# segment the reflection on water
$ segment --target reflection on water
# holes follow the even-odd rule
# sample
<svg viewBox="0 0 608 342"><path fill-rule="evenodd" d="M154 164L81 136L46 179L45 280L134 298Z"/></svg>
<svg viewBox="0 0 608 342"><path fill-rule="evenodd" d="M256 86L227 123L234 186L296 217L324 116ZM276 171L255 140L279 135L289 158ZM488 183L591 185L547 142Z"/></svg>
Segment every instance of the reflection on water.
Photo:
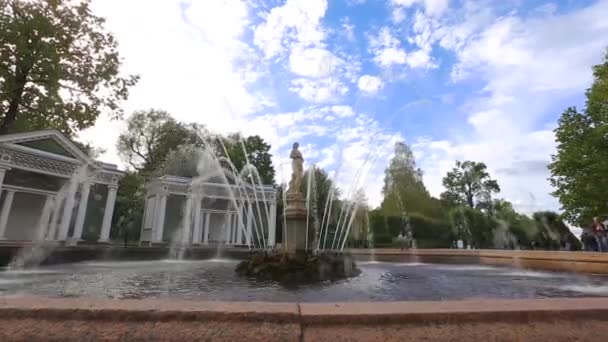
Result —
<svg viewBox="0 0 608 342"><path fill-rule="evenodd" d="M589 295L599 295L608 296L608 285L597 285L590 284L586 285L565 285L560 288L567 291L572 291L581 293Z"/></svg>
<svg viewBox="0 0 608 342"><path fill-rule="evenodd" d="M287 288L273 282L239 278L234 271L237 261L226 259L214 259L203 261L187 261L167 260L111 262L85 262L18 271L0 270L0 294L5 296L19 294L34 294L50 296L128 298L170 297L197 300L282 301L326 302L331 301L389 301L412 300L439 300L477 298L542 298L547 297L608 296L608 277L531 271L475 265L438 265L415 263L398 263L370 262L358 264L363 273L354 278L331 282Z"/></svg>

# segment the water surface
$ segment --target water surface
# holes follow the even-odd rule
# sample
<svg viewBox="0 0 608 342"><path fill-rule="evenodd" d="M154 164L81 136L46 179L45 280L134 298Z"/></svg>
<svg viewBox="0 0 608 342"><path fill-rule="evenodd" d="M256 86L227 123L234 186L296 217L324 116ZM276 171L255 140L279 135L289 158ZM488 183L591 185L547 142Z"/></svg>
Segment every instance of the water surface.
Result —
<svg viewBox="0 0 608 342"><path fill-rule="evenodd" d="M188 261L164 260L155 261L87 262L51 266L25 270L0 270L0 295L32 294L56 297L146 298L175 298L195 300L266 301L295 301L312 302L442 300L454 300L480 298L530 298L608 296L608 276L531 271L509 268L474 265L443 265L412 263L363 262L358 264L362 271L359 276L341 281L291 287L287 288L274 282L239 278L234 271L237 261L223 259Z"/></svg>

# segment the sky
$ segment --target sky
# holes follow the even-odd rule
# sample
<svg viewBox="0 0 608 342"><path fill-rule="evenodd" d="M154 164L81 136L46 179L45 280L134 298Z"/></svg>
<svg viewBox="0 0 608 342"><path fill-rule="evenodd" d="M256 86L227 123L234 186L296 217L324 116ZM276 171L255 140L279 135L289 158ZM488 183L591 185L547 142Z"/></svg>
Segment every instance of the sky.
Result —
<svg viewBox="0 0 608 342"><path fill-rule="evenodd" d="M133 111L153 108L166 110L180 121L198 122L219 133L258 134L272 145L273 161L279 182L288 180L291 170L289 154L293 141L300 143L306 167L315 164L328 170L346 197L363 188L372 207L380 204L384 170L392 155L395 141L404 141L411 146L424 173L424 182L434 197L444 191L441 180L458 159L484 162L503 190L498 196L511 201L518 210L528 213L543 209L559 210L559 203L551 194L547 166L556 147L553 130L562 111L569 106L584 106L584 91L592 82L591 66L600 63L608 45L608 1L567 0L557 1L509 0L500 1L466 0L194 0L93 0L93 12L107 19L106 26L118 38L124 73L142 77L123 106L126 118ZM93 127L82 132L79 138L105 150L100 159L126 167L114 148L119 134L125 129L125 121L110 121L104 114Z"/></svg>

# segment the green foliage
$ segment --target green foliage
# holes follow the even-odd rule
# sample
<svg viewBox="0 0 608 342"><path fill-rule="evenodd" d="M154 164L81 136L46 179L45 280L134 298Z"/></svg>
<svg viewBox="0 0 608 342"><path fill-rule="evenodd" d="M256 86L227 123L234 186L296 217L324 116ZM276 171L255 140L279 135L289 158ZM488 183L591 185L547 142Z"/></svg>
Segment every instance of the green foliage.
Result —
<svg viewBox="0 0 608 342"><path fill-rule="evenodd" d="M119 70L121 62L118 52L118 44L114 37L104 29L104 19L91 14L90 1L44 0L36 1L0 0L0 133L51 128L57 129L70 137L79 130L92 126L102 111L106 110L118 118L123 113L118 103L128 97L128 89L137 82L138 76L121 77Z"/></svg>
<svg viewBox="0 0 608 342"><path fill-rule="evenodd" d="M328 173L324 170L315 166L310 168L305 171L301 185L302 189L301 190L305 198L307 198L309 178L311 177L311 173L314 169L314 174L313 178L315 183L316 198L317 208L317 217L323 217L323 212L328 199L333 191L333 198L338 200L339 194L339 190L335 186L333 182L329 177Z"/></svg>
<svg viewBox="0 0 608 342"><path fill-rule="evenodd" d="M457 210L463 219L465 224L465 228L470 234L467 240L470 244L476 248L494 248L494 232L499 223L491 216L484 213L478 210L466 207L463 207L462 210Z"/></svg>
<svg viewBox="0 0 608 342"><path fill-rule="evenodd" d="M445 220L429 218L418 214L411 214L409 217L413 235L413 237L416 241L417 246L420 248L450 248L454 240L454 233L451 225Z"/></svg>
<svg viewBox="0 0 608 342"><path fill-rule="evenodd" d="M447 191L441 195L441 198L448 203L456 204L467 205L471 208L475 208L476 204L483 204L491 201L491 193L501 191L496 180L491 179L485 164L472 161L465 161L463 162L457 161L456 166L444 177L443 184Z"/></svg>
<svg viewBox="0 0 608 342"><path fill-rule="evenodd" d="M554 212L546 211L544 212L538 212L534 213L533 218L538 228L538 232L536 238L536 240L541 248L546 249L557 249L563 246L566 241L576 250L580 250L582 247L581 243L574 235L563 221L560 215Z"/></svg>
<svg viewBox="0 0 608 342"><path fill-rule="evenodd" d="M113 226L112 237L122 239L125 241L135 241L139 240L140 230L142 223L145 199L144 178L136 172L129 172L119 181L119 185L113 219Z"/></svg>
<svg viewBox="0 0 608 342"><path fill-rule="evenodd" d="M385 216L380 209L376 209L369 212L369 225L372 236L374 246L378 247L382 244L388 242L392 242L393 236L389 233Z"/></svg>
<svg viewBox="0 0 608 342"><path fill-rule="evenodd" d="M205 133L205 129L193 124L189 125L178 122L165 111L151 109L144 111L138 111L132 114L127 121L127 129L120 134L117 146L118 154L136 170L145 174L150 174L163 166L168 154L179 147L185 145L203 146L204 142L202 137Z"/></svg>
<svg viewBox="0 0 608 342"><path fill-rule="evenodd" d="M384 198L382 202L381 207L385 215L394 215L399 216L404 212L410 213L414 212L432 216L438 215L440 210L435 202L431 198L422 180L422 171L416 165L415 159L409 146L402 142L395 143L395 154L385 172L383 192Z"/></svg>
<svg viewBox="0 0 608 342"><path fill-rule="evenodd" d="M129 239L140 232L135 232L133 226L141 227L145 189L143 188L145 181L153 177L168 175L187 177L199 176L200 166L210 164L201 159L205 156L201 151L201 147L218 157L225 157L227 152L239 172L246 166L246 159L238 136L234 135L228 138L222 137L211 137L204 128L196 124L188 124L176 121L166 111L152 110L135 112L127 121L127 129L120 134L117 148L120 156L133 167L134 171L124 178L119 189L115 216L118 229L114 236L125 233ZM243 139L250 163L258 168L263 184L274 184L274 169L271 163L270 147L258 135ZM226 148L225 152L218 139L222 139Z"/></svg>
<svg viewBox="0 0 608 342"><path fill-rule="evenodd" d="M564 216L568 221L582 226L588 224L593 216L602 215L608 213L608 203L605 198L605 193L604 189L608 188L608 131L608 51L602 64L593 67L594 82L586 93L587 98L586 109L580 113L574 106L566 109L562 114L555 132L557 144L557 154L552 156L552 162L549 167L552 175L549 180L556 189L553 194L558 197L562 206Z"/></svg>
<svg viewBox="0 0 608 342"><path fill-rule="evenodd" d="M318 225L321 230L321 224L328 224L323 222L323 217L330 218L332 224L337 224L338 218L343 204L339 199L340 192L331 179L326 171L320 168L314 166L307 169L304 174L301 189L304 198L308 198L308 186L309 182L315 182L310 184L311 192L314 190L313 197L310 204L309 219L313 227ZM331 215L325 212L328 201L330 197L334 200L331 206ZM315 232L311 232L311 241L315 242ZM327 210L330 210L328 205Z"/></svg>
<svg viewBox="0 0 608 342"><path fill-rule="evenodd" d="M161 167L160 167L154 172L154 176L173 175L171 176L187 177L191 178L199 175L199 164L202 159L202 153L199 146L187 144L179 146L179 148L169 151Z"/></svg>
<svg viewBox="0 0 608 342"><path fill-rule="evenodd" d="M251 136L245 138L238 134L233 134L227 137L221 137L223 145L216 141L216 148L217 154L229 158L239 172L244 168L247 162L256 167L260 178L263 184L274 184L275 171L272 165L272 155L269 153L271 146L264 141L259 135ZM257 175L254 180L257 182ZM247 152L245 156L245 151Z"/></svg>

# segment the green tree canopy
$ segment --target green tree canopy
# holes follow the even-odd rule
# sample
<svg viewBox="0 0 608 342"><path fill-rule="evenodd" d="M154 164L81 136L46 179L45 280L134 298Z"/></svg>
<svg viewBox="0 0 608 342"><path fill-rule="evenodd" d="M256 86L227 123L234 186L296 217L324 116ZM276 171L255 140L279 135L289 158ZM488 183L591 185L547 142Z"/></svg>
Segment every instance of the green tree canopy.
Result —
<svg viewBox="0 0 608 342"><path fill-rule="evenodd" d="M217 137L223 141L223 147L217 142L216 148L218 155L224 156L229 158L240 173L248 162L256 168L263 184L275 184L275 171L272 162L270 151L271 146L264 141L264 139L257 135L247 137L243 137L239 134L232 134L227 137ZM226 151L223 150L225 146Z"/></svg>
<svg viewBox="0 0 608 342"><path fill-rule="evenodd" d="M311 189L314 185L314 190L316 193L316 199L317 215L321 220L327 201L333 191L333 196L334 200L338 200L340 193L339 189L335 185L332 180L324 169L314 166L309 168L305 171L302 183L302 189L301 190L304 196L307 197L308 190L307 186L312 172L315 172L313 177L315 184L311 186Z"/></svg>
<svg viewBox="0 0 608 342"><path fill-rule="evenodd" d="M500 188L496 180L491 179L485 164L480 162L468 161L461 162L457 160L456 165L443 179L443 185L448 190L441 195L442 200L449 202L454 202L474 208L478 204L491 201L491 194L495 192L499 192Z"/></svg>
<svg viewBox="0 0 608 342"><path fill-rule="evenodd" d="M117 145L118 154L137 171L149 174L162 167L169 152L183 145L190 145L203 146L204 142L202 136L205 131L200 126L192 124L188 125L176 121L166 111L152 109L144 111L138 111L132 114L127 121L127 129L120 134Z"/></svg>
<svg viewBox="0 0 608 342"><path fill-rule="evenodd" d="M55 128L71 137L76 131L92 126L102 111L106 110L115 117L120 117L122 113L119 102L127 98L129 87L135 84L138 78L134 76L121 77L119 70L121 63L118 52L118 44L114 37L104 29L104 19L96 16L90 11L90 1L44 0L36 1L0 0L0 134L15 131Z"/></svg>
<svg viewBox="0 0 608 342"><path fill-rule="evenodd" d="M602 63L593 67L594 82L586 93L587 99L585 111L580 112L574 107L567 108L562 114L555 132L557 144L557 153L552 156L552 162L549 166L552 175L549 180L556 189L553 194L559 198L563 210L563 214L567 221L580 225L588 224L593 216L608 215L608 203L605 192L608 187L608 125L608 50Z"/></svg>
<svg viewBox="0 0 608 342"><path fill-rule="evenodd" d="M409 212L416 212L428 215L432 215L436 212L434 203L423 182L422 178L423 174L421 169L417 167L414 156L409 146L401 141L395 144L394 156L385 171L383 191L384 197L381 206L383 212L387 215L401 215L404 211Z"/></svg>

